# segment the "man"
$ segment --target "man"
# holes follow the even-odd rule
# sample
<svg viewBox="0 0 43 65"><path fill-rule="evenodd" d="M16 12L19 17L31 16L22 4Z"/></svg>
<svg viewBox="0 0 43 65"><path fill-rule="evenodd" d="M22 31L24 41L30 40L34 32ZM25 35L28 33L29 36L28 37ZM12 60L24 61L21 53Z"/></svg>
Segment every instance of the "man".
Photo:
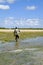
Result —
<svg viewBox="0 0 43 65"><path fill-rule="evenodd" d="M19 32L20 32L17 27L15 27L14 34L16 42L18 41L19 37Z"/></svg>

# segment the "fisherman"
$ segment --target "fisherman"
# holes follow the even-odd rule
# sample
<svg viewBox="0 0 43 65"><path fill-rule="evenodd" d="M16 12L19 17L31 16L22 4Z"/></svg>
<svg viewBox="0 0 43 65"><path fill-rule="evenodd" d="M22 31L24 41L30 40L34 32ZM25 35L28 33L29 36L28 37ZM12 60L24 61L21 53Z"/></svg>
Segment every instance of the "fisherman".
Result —
<svg viewBox="0 0 43 65"><path fill-rule="evenodd" d="M16 27L15 26L14 34L16 42L17 42L19 38L19 34L20 30Z"/></svg>

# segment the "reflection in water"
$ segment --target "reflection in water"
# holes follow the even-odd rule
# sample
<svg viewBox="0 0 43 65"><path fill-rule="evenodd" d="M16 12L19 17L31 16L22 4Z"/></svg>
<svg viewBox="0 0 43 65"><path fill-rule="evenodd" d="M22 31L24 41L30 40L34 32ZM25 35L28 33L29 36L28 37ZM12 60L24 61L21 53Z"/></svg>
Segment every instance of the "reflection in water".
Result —
<svg viewBox="0 0 43 65"><path fill-rule="evenodd" d="M8 42L2 43L2 41L0 41L0 51L5 51L12 50L19 49L23 48L21 49L32 47L39 46L37 47L42 46L43 46L43 37L37 37L37 38L25 39L17 41L19 42L11 41L13 42Z"/></svg>
<svg viewBox="0 0 43 65"><path fill-rule="evenodd" d="M18 49L19 47L19 42L16 42L15 44L15 48Z"/></svg>

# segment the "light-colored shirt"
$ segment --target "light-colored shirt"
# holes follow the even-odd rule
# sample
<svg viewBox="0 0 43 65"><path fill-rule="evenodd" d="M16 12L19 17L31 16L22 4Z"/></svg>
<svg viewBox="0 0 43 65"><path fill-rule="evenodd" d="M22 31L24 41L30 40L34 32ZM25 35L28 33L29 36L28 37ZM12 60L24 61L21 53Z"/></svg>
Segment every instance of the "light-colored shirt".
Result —
<svg viewBox="0 0 43 65"><path fill-rule="evenodd" d="M20 31L21 30L15 29L14 33L15 35L19 35Z"/></svg>

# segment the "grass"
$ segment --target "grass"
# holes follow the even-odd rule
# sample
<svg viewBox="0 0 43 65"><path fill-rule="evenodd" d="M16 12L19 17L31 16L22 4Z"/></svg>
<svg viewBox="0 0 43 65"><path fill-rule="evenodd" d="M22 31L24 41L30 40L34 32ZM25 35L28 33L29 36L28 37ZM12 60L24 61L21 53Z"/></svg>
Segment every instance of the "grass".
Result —
<svg viewBox="0 0 43 65"><path fill-rule="evenodd" d="M20 33L20 38L24 39L25 38L30 38L39 36L43 36L43 32L22 32L24 33Z"/></svg>
<svg viewBox="0 0 43 65"><path fill-rule="evenodd" d="M0 40L7 41L14 40L14 37L13 32L0 32Z"/></svg>
<svg viewBox="0 0 43 65"><path fill-rule="evenodd" d="M20 39L30 38L35 37L36 37L39 36L37 37L41 36L42 37L43 36L43 32L20 32ZM0 40L5 41L11 41L15 40L14 33L12 32L0 32Z"/></svg>

